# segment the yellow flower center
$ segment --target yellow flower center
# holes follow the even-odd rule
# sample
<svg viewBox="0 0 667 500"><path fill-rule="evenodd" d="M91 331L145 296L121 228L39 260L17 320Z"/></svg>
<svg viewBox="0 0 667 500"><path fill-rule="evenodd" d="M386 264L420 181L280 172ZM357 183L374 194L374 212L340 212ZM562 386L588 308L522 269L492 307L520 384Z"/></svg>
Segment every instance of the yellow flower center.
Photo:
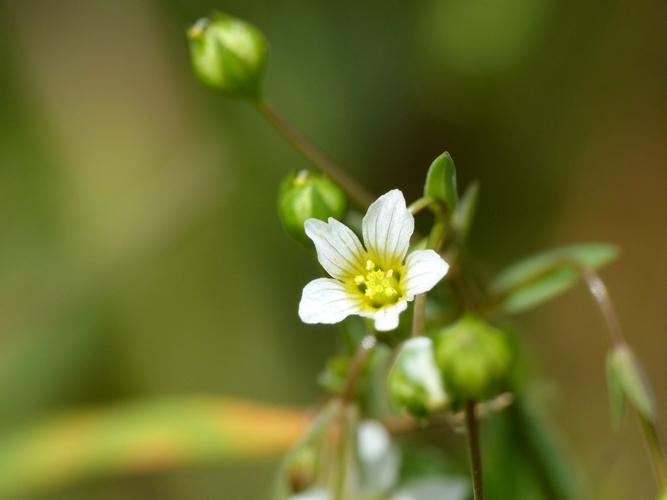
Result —
<svg viewBox="0 0 667 500"><path fill-rule="evenodd" d="M385 270L372 260L368 259L365 265L366 273L354 276L354 284L357 290L362 293L367 304L374 309L378 309L390 304L394 304L400 300L403 294L400 288L401 272L397 269L389 269Z"/></svg>

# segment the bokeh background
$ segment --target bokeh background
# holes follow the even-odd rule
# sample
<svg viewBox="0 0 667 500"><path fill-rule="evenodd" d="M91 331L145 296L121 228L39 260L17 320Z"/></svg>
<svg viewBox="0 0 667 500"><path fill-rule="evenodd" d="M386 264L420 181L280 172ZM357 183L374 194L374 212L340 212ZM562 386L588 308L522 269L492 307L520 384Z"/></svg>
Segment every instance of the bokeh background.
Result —
<svg viewBox="0 0 667 500"><path fill-rule="evenodd" d="M229 395L284 405L307 406L319 397L315 377L334 344L333 329L300 325L296 310L301 287L319 271L309 252L283 234L274 208L277 185L288 170L307 166L246 104L226 100L202 88L191 75L184 33L189 23L217 8L248 19L264 30L273 47L265 86L268 97L293 122L377 194L398 186L412 199L419 194L427 165L444 149L454 156L462 185L479 178L482 192L472 249L490 275L519 257L553 246L580 241L609 241L622 247L622 257L604 272L628 335L655 386L659 410L666 410L667 256L667 140L667 3L658 0L570 1L545 0L337 1L196 0L38 1L1 0L0 13L0 432L8 433L63 412L149 398L200 394ZM609 424L603 365L607 341L601 320L585 290L579 288L515 321L539 363L550 410L599 499L648 499L655 491L637 426L631 418L619 434ZM35 498L70 499L261 499L270 484L274 463L233 465L213 463L197 467L89 481L53 490Z"/></svg>

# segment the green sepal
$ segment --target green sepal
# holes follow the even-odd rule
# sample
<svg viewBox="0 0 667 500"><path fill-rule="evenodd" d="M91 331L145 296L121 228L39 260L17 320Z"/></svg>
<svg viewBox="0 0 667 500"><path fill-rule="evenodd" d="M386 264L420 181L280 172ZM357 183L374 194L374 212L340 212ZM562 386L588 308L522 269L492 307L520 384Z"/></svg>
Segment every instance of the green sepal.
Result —
<svg viewBox="0 0 667 500"><path fill-rule="evenodd" d="M607 355L606 366L607 385L609 395L610 411L612 424L615 429L619 429L623 421L625 413L626 402L623 384L618 375L614 360L614 352L612 351Z"/></svg>
<svg viewBox="0 0 667 500"><path fill-rule="evenodd" d="M446 394L443 388L440 374L435 361L433 342L429 337L412 337L404 342L399 351L388 376L388 386L389 394L394 405L400 410L404 410L418 418L424 418L435 411L443 408L447 400Z"/></svg>
<svg viewBox="0 0 667 500"><path fill-rule="evenodd" d="M608 372L613 373L609 377L614 379L614 384L619 386L613 390L617 391L621 390L627 400L639 413L645 419L652 422L655 420L655 405L653 393L638 361L628 346L617 346L609 355L608 362Z"/></svg>
<svg viewBox="0 0 667 500"><path fill-rule="evenodd" d="M521 312L536 306L562 293L574 285L580 276L576 265L589 268L596 269L613 261L618 256L618 248L612 245L592 243L594 244L580 244L554 249L525 259L511 266L497 276L490 284L490 293L500 301L500 305L503 311L509 314Z"/></svg>
<svg viewBox="0 0 667 500"><path fill-rule="evenodd" d="M458 203L458 197L455 165L449 153L445 152L435 159L430 166L426 178L424 189L424 196L432 198L443 204L447 209L451 211L455 210Z"/></svg>

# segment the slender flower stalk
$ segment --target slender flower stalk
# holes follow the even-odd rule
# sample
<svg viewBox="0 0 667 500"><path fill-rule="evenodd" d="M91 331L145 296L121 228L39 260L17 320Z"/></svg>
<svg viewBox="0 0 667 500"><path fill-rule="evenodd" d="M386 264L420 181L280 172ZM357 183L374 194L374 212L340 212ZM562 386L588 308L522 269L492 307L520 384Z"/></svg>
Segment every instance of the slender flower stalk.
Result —
<svg viewBox="0 0 667 500"><path fill-rule="evenodd" d="M471 469L473 484L474 500L484 500L482 470L481 451L479 429L479 425L476 413L476 403L472 401L466 404L465 411L465 417L471 465Z"/></svg>
<svg viewBox="0 0 667 500"><path fill-rule="evenodd" d="M263 98L255 101L255 107L268 122L309 161L341 186L346 192L352 201L361 208L366 208L371 204L375 197L349 175L339 166L332 161L318 148L313 144L298 130L284 119L280 113Z"/></svg>
<svg viewBox="0 0 667 500"><path fill-rule="evenodd" d="M615 348L628 348L618 316L605 283L596 271L590 268L574 263L582 276L603 317ZM647 418L640 412L636 412L640 421L641 428L649 453L657 482L661 492L667 492L667 454L655 422Z"/></svg>
<svg viewBox="0 0 667 500"><path fill-rule="evenodd" d="M370 333L362 339L349 368L344 388L341 394L341 401L344 403L349 403L353 398L357 380L362 371L369 356L376 344L376 337Z"/></svg>

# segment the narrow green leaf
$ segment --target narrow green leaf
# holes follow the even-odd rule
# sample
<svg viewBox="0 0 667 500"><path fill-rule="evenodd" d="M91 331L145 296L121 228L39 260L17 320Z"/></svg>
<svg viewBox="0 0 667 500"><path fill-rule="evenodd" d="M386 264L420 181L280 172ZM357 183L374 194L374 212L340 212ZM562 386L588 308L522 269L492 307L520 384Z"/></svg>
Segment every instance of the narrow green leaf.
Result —
<svg viewBox="0 0 667 500"><path fill-rule="evenodd" d="M607 377L607 382L610 401L611 420L615 429L617 429L621 426L625 412L625 395L622 382L619 377L617 370L614 364L614 353L612 350L607 357L606 369Z"/></svg>
<svg viewBox="0 0 667 500"><path fill-rule="evenodd" d="M507 313L516 313L524 311L540 304L558 295L573 286L579 278L579 272L571 263L576 263L582 266L596 269L614 260L618 254L617 248L613 245L592 243L594 244L579 244L555 249L530 257L511 266L500 274L491 282L490 289L491 293L499 300L501 308Z"/></svg>
<svg viewBox="0 0 667 500"><path fill-rule="evenodd" d="M452 226L462 241L466 240L472 226L477 206L479 195L479 182L473 182L466 190L463 196L457 206L452 216Z"/></svg>
<svg viewBox="0 0 667 500"><path fill-rule="evenodd" d="M27 498L30 494L91 478L123 473L151 471L217 461L231 461L252 460L279 455L296 442L304 427L303 412L224 398L188 398L138 402L96 411L82 412L48 420L0 438L0 497Z"/></svg>
<svg viewBox="0 0 667 500"><path fill-rule="evenodd" d="M430 166L427 175L424 190L424 196L435 199L443 203L448 209L453 210L457 207L458 199L455 165L449 153L445 152L435 159Z"/></svg>
<svg viewBox="0 0 667 500"><path fill-rule="evenodd" d="M621 346L614 349L610 356L609 365L628 400L637 411L646 419L653 422L655 418L655 406L653 394L641 367L638 361L630 349L626 346Z"/></svg>

